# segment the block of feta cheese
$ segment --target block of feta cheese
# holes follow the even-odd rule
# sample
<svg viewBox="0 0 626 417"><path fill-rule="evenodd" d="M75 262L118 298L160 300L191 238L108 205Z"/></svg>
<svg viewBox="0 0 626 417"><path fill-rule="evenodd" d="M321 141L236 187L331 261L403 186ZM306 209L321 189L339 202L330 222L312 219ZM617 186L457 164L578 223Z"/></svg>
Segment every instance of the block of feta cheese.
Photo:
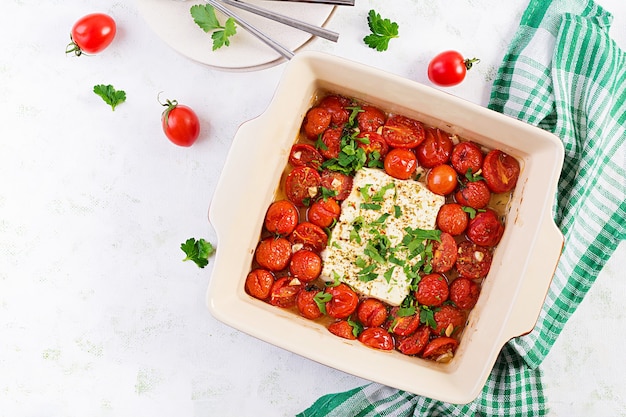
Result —
<svg viewBox="0 0 626 417"><path fill-rule="evenodd" d="M323 260L322 279L331 282L338 280L347 284L363 296L376 298L393 306L400 305L410 291L411 275L410 268L418 263L421 258L415 255L415 248L424 242L423 238L416 241L413 237L422 235L411 233L416 230L431 231L436 228L436 218L439 210L445 201L444 197L433 193L422 183L412 180L397 180L379 169L363 168L356 172L350 196L342 202L340 218L332 230L328 245L321 255Z"/></svg>

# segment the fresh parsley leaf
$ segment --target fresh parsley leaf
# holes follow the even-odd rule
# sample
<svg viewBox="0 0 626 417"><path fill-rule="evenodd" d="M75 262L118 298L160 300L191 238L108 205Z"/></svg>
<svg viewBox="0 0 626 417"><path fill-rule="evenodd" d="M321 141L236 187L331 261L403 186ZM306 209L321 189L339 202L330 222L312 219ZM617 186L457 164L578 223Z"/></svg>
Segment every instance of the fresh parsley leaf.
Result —
<svg viewBox="0 0 626 417"><path fill-rule="evenodd" d="M100 85L94 85L93 92L104 100L106 104L110 105L113 111L115 110L115 107L126 100L126 95L125 91L121 90L117 90L111 85L98 84Z"/></svg>
<svg viewBox="0 0 626 417"><path fill-rule="evenodd" d="M361 332L362 332L364 328L363 327L359 322L351 320L352 319L348 318L347 321L353 329L352 332L355 337L358 337Z"/></svg>
<svg viewBox="0 0 626 417"><path fill-rule="evenodd" d="M236 24L233 18L229 17L222 26L216 16L214 7L206 3L206 5L195 5L191 7L190 12L196 24L207 33L212 32L211 37L213 41L213 45L212 50L214 51L224 46L229 46L230 42L229 38L236 34Z"/></svg>
<svg viewBox="0 0 626 417"><path fill-rule="evenodd" d="M320 290L313 298L314 302L315 302L319 309L323 314L326 314L326 310L325 306L327 302L331 301L332 297L332 295L328 293L321 291Z"/></svg>
<svg viewBox="0 0 626 417"><path fill-rule="evenodd" d="M197 240L193 238L189 238L181 245L181 249L187 256L182 260L185 261L192 260L198 267L203 268L208 264L208 259L215 251L215 249L211 243L201 238L202 239Z"/></svg>
<svg viewBox="0 0 626 417"><path fill-rule="evenodd" d="M431 327L431 328L435 329L437 328L437 324L434 318L434 311L425 306L421 306L420 313L420 321L424 324Z"/></svg>
<svg viewBox="0 0 626 417"><path fill-rule="evenodd" d="M389 19L384 19L377 13L373 10L370 10L367 19L369 28L371 33L363 38L364 43L373 49L375 49L380 52L388 49L389 40L399 37L399 27L397 23L393 22Z"/></svg>

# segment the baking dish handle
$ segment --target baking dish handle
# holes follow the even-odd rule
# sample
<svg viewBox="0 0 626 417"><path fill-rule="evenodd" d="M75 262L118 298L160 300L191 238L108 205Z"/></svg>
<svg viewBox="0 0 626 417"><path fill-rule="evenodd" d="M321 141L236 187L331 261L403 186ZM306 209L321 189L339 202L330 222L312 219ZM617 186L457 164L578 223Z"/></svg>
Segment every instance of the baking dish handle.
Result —
<svg viewBox="0 0 626 417"><path fill-rule="evenodd" d="M563 246L563 236L552 218L545 216L534 249L531 253L530 262L525 279L517 295L515 304L511 310L511 314L506 333L509 338L523 335L531 332L537 321L551 282L553 281L544 279L548 275L553 277ZM537 294L544 294L544 297L537 297Z"/></svg>

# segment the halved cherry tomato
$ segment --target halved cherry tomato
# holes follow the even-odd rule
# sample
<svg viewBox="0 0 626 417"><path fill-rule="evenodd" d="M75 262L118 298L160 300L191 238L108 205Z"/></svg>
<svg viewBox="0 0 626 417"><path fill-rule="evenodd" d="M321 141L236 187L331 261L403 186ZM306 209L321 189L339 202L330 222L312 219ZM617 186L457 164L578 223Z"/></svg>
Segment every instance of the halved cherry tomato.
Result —
<svg viewBox="0 0 626 417"><path fill-rule="evenodd" d="M323 315L314 299L315 297L321 290L314 288L309 289L307 288L302 288L298 293L296 297L296 306L301 315L306 318L312 320L319 318Z"/></svg>
<svg viewBox="0 0 626 417"><path fill-rule="evenodd" d="M390 147L404 148L408 149L417 147L425 138L425 132L423 124L416 120L400 115L395 114L390 116L389 116L382 129L382 136Z"/></svg>
<svg viewBox="0 0 626 417"><path fill-rule="evenodd" d="M384 169L387 174L395 178L405 180L410 178L415 174L417 167L417 159L414 153L410 149L396 148L388 152L384 160Z"/></svg>
<svg viewBox="0 0 626 417"><path fill-rule="evenodd" d="M285 269L288 265L291 255L291 243L286 238L280 237L269 237L260 241L256 249L255 258L258 264L265 269L276 272Z"/></svg>
<svg viewBox="0 0 626 417"><path fill-rule="evenodd" d="M334 198L316 200L307 211L307 217L308 221L320 227L325 228L329 227L339 219L341 212L341 207Z"/></svg>
<svg viewBox="0 0 626 417"><path fill-rule="evenodd" d="M284 186L287 198L297 206L302 207L307 205L317 197L319 193L319 188L321 184L321 179L320 175L315 169L305 166L301 166L293 169L287 176Z"/></svg>
<svg viewBox="0 0 626 417"><path fill-rule="evenodd" d="M459 277L452 282L450 286L450 298L460 309L469 310L474 307L478 299L480 292L480 286L475 282L467 278Z"/></svg>
<svg viewBox="0 0 626 417"><path fill-rule="evenodd" d="M83 53L90 54L95 54L100 52L110 45L116 34L116 24L114 20L111 16L101 13L93 13L81 17L73 26L71 30L71 42L66 49L66 53L74 53L77 57Z"/></svg>
<svg viewBox="0 0 626 417"><path fill-rule="evenodd" d="M358 113L357 117L356 117L360 132L376 132L379 128L385 124L386 116L384 112L378 108L373 106L365 105L361 107L362 111Z"/></svg>
<svg viewBox="0 0 626 417"><path fill-rule="evenodd" d="M434 330L434 334L439 335L444 335L449 336L459 332L464 326L466 321L466 317L465 313L454 306L446 304L437 309L434 314L434 319L437 324L436 328Z"/></svg>
<svg viewBox="0 0 626 417"><path fill-rule="evenodd" d="M251 271L246 277L245 288L248 293L252 296L259 299L264 300L268 298L270 294L271 288L274 282L274 275L270 272L264 269L257 268Z"/></svg>
<svg viewBox="0 0 626 417"><path fill-rule="evenodd" d="M464 211L460 204L452 203L442 205L437 216L437 225L440 230L451 235L456 236L462 234L465 230L468 224L469 218L468 213Z"/></svg>
<svg viewBox="0 0 626 417"><path fill-rule="evenodd" d="M299 213L294 204L287 200L279 200L274 202L270 205L266 214L264 223L267 230L271 233L281 235L288 235L294 230L299 220Z"/></svg>
<svg viewBox="0 0 626 417"><path fill-rule="evenodd" d="M431 168L438 165L448 163L453 148L453 144L448 133L434 128L429 128L425 130L425 139L416 149L416 156L421 167Z"/></svg>
<svg viewBox="0 0 626 417"><path fill-rule="evenodd" d="M289 269L291 276L298 279L303 282L309 282L314 280L319 277L322 269L322 262L320 256L314 252L304 249L294 252L291 258L289 265Z"/></svg>
<svg viewBox="0 0 626 417"><path fill-rule="evenodd" d="M171 101L167 100L165 104L161 104L167 107L161 116L162 128L165 134L170 141L178 146L187 147L191 146L196 141L199 136L200 130L200 124L199 119L195 112L188 106L179 104L176 100Z"/></svg>
<svg viewBox="0 0 626 417"><path fill-rule="evenodd" d="M483 154L479 146L472 142L461 142L454 146L451 156L451 164L460 175L466 175L470 169L471 173L475 174L482 168L483 160Z"/></svg>
<svg viewBox="0 0 626 417"><path fill-rule="evenodd" d="M486 183L482 180L476 181L463 181L460 187L455 194L455 199L459 204L477 209L483 209L488 205L491 197L491 193Z"/></svg>
<svg viewBox="0 0 626 417"><path fill-rule="evenodd" d="M303 121L302 128L307 138L311 140L316 140L318 136L324 132L330 125L331 121L331 113L327 109L319 107L314 107L308 110Z"/></svg>
<svg viewBox="0 0 626 417"><path fill-rule="evenodd" d="M371 298L366 298L360 302L357 308L357 317L363 326L368 327L379 327L385 322L388 316L387 308L384 303L377 299Z"/></svg>
<svg viewBox="0 0 626 417"><path fill-rule="evenodd" d="M317 169L322 165L323 159L322 155L312 145L299 143L292 146L289 157L289 161L292 166L308 166L312 168Z"/></svg>
<svg viewBox="0 0 626 417"><path fill-rule="evenodd" d="M342 96L336 95L330 95L325 97L319 102L318 106L325 109L330 113L331 117L331 122L336 125L340 125L345 123L349 120L350 112L346 107L350 106L351 102L348 98Z"/></svg>
<svg viewBox="0 0 626 417"><path fill-rule="evenodd" d="M438 338L431 340L425 348L422 354L422 357L435 359L440 356L446 354L453 354L458 346L458 342L456 339L448 337L438 337Z"/></svg>
<svg viewBox="0 0 626 417"><path fill-rule="evenodd" d="M354 327L346 320L340 320L330 324L327 329L333 334L340 337L345 339L354 340L357 338L354 334Z"/></svg>
<svg viewBox="0 0 626 417"><path fill-rule="evenodd" d="M458 244L458 252L456 264L456 269L460 276L472 279L477 279L485 277L489 272L492 260L492 254L490 248L479 246L472 242L468 241L464 241Z"/></svg>
<svg viewBox="0 0 626 417"><path fill-rule="evenodd" d="M297 225L293 232L289 236L289 240L292 245L301 245L303 249L308 249L318 253L322 251L326 247L328 236L324 230L318 226L310 222L302 222Z"/></svg>
<svg viewBox="0 0 626 417"><path fill-rule="evenodd" d="M448 299L449 293L449 289L447 280L443 275L436 273L432 273L421 278L418 284L418 288L415 294L415 296L419 304L431 307L437 307L442 305Z"/></svg>
<svg viewBox="0 0 626 417"><path fill-rule="evenodd" d="M333 297L326 304L327 315L333 318L344 319L350 316L357 308L359 299L357 294L347 285L343 283L335 286L326 287L325 292Z"/></svg>
<svg viewBox="0 0 626 417"><path fill-rule="evenodd" d="M361 132L357 137L357 146L363 149L366 153L368 162L369 162L376 158L378 160L382 162L387 154L389 149L388 145L381 135L375 132Z"/></svg>
<svg viewBox="0 0 626 417"><path fill-rule="evenodd" d="M380 327L371 327L362 331L358 338L360 342L369 347L382 350L392 350L394 347L394 342L392 337L387 330Z"/></svg>
<svg viewBox="0 0 626 417"><path fill-rule="evenodd" d="M406 336L415 332L420 324L420 318L418 313L406 315L401 314L402 310L398 307L393 307L389 313L389 316L387 321L388 325L387 327L390 333L400 336Z"/></svg>
<svg viewBox="0 0 626 417"><path fill-rule="evenodd" d="M469 59L465 59L458 51L445 51L435 56L430 62L428 66L428 77L430 81L439 86L453 86L461 83L464 79L468 70L471 69L473 64L479 61L477 58Z"/></svg>
<svg viewBox="0 0 626 417"><path fill-rule="evenodd" d="M442 232L440 238L440 242L434 241L433 244L433 256L431 263L433 272L438 273L444 273L450 271L455 264L457 256L457 245L455 240L450 233Z"/></svg>
<svg viewBox="0 0 626 417"><path fill-rule="evenodd" d="M484 159L482 169L482 174L489 188L495 193L502 193L510 191L515 187L520 173L520 166L518 161L513 157L499 150L496 149L489 152Z"/></svg>
<svg viewBox="0 0 626 417"><path fill-rule="evenodd" d="M452 193L455 189L458 182L456 172L450 165L442 164L443 165L438 165L429 170L427 174L426 180L429 190L438 195L446 195Z"/></svg>
<svg viewBox="0 0 626 417"><path fill-rule="evenodd" d="M428 343L431 332L430 328L422 324L413 334L406 336L396 337L396 348L402 353L406 355L419 355L423 350Z"/></svg>
<svg viewBox="0 0 626 417"><path fill-rule="evenodd" d="M269 303L272 305L284 308L289 308L295 306L296 302L296 297L303 287L303 285L296 280L290 277L282 277L275 281L271 289Z"/></svg>
<svg viewBox="0 0 626 417"><path fill-rule="evenodd" d="M349 195L351 191L353 182L353 177L336 171L324 170L321 174L321 186L327 189L337 191L333 198L340 201L346 199Z"/></svg>
<svg viewBox="0 0 626 417"><path fill-rule="evenodd" d="M327 159L337 158L341 150L341 138L343 131L343 127L341 126L327 128L322 135L321 140L324 146L319 146L319 151L322 156Z"/></svg>
<svg viewBox="0 0 626 417"><path fill-rule="evenodd" d="M474 218L470 220L467 229L467 235L470 240L480 246L492 247L498 244L504 232L504 227L497 214L492 209L486 209L486 211L478 213Z"/></svg>

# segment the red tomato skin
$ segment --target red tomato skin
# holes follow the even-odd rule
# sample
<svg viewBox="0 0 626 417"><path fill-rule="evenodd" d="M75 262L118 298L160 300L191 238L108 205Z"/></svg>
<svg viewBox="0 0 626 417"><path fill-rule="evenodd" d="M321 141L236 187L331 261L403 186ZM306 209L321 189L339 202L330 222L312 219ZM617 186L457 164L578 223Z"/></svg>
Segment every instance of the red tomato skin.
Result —
<svg viewBox="0 0 626 417"><path fill-rule="evenodd" d="M362 132L357 135L357 140L365 138L370 142L368 143L364 143L358 140L358 147L362 148L365 152L368 158L368 162L373 159L372 155L374 152L378 152L380 161L383 161L389 150L389 147L386 142L381 135L375 132Z"/></svg>
<svg viewBox="0 0 626 417"><path fill-rule="evenodd" d="M286 238L280 237L268 237L259 242L255 252L255 258L257 262L261 267L271 271L276 272L283 270L288 266L291 255L291 244Z"/></svg>
<svg viewBox="0 0 626 417"><path fill-rule="evenodd" d="M372 298L367 298L360 302L357 308L357 317L363 326L368 327L379 327L387 320L388 314L385 304L379 300Z"/></svg>
<svg viewBox="0 0 626 417"><path fill-rule="evenodd" d="M451 164L458 173L463 176L467 174L470 168L473 174L476 174L482 167L484 156L479 146L472 142L461 142L454 146L451 155Z"/></svg>
<svg viewBox="0 0 626 417"><path fill-rule="evenodd" d="M429 190L438 195L447 195L451 193L455 190L458 183L456 172L450 165L442 164L434 167L428 171L426 180Z"/></svg>
<svg viewBox="0 0 626 417"><path fill-rule="evenodd" d="M320 153L324 158L329 159L337 158L339 156L341 149L341 138L343 131L343 126L339 126L335 127L331 127L325 130L321 138L321 142L325 145L319 148Z"/></svg>
<svg viewBox="0 0 626 417"><path fill-rule="evenodd" d="M357 117L356 117L360 132L376 132L379 128L383 126L386 120L386 116L384 112L376 107L366 105L361 108L363 111L358 113Z"/></svg>
<svg viewBox="0 0 626 417"><path fill-rule="evenodd" d="M353 182L353 178L350 176L336 171L324 170L321 174L321 186L327 189L337 191L333 198L340 201L346 199L349 195L351 191Z"/></svg>
<svg viewBox="0 0 626 417"><path fill-rule="evenodd" d="M422 325L413 334L406 336L396 337L396 349L402 353L406 355L419 355L423 350L428 343L431 332L430 328L428 326Z"/></svg>
<svg viewBox="0 0 626 417"><path fill-rule="evenodd" d="M489 188L495 193L502 193L511 191L516 185L520 172L520 166L518 161L513 157L497 149L493 149L484 158L482 169L482 174Z"/></svg>
<svg viewBox="0 0 626 417"><path fill-rule="evenodd" d="M316 140L318 136L324 132L330 125L331 121L331 115L328 110L320 107L313 107L307 111L302 125L302 129L308 139L312 140Z"/></svg>
<svg viewBox="0 0 626 417"><path fill-rule="evenodd" d="M431 307L437 307L442 305L449 298L449 289L447 279L442 275L437 273L434 273L423 276L418 284L418 288L415 294L415 296L419 304Z"/></svg>
<svg viewBox="0 0 626 417"><path fill-rule="evenodd" d="M319 168L323 161L322 155L312 145L299 143L292 146L289 157L289 162L293 167L300 166L307 166L315 169Z"/></svg>
<svg viewBox="0 0 626 417"><path fill-rule="evenodd" d="M165 111L162 116L162 127L165 134L172 143L182 147L188 147L194 144L198 138L200 133L200 123L197 115L191 108L185 105L178 104L171 109Z"/></svg>
<svg viewBox="0 0 626 417"><path fill-rule="evenodd" d="M485 181L480 180L478 181L467 181L463 182L455 194L455 199L459 204L477 209L483 209L490 203L491 193Z"/></svg>
<svg viewBox="0 0 626 417"><path fill-rule="evenodd" d="M346 320L340 320L330 324L327 329L333 334L339 337L350 340L354 340L357 338L354 334L354 330L351 324Z"/></svg>
<svg viewBox="0 0 626 417"><path fill-rule="evenodd" d="M450 286L450 298L461 310L469 310L474 307L480 294L480 286L475 282L467 278L459 277L452 282Z"/></svg>
<svg viewBox="0 0 626 417"><path fill-rule="evenodd" d="M434 273L444 273L449 271L455 266L457 255L457 245L455 240L450 233L441 232L440 242L434 241L433 244L433 257L431 263Z"/></svg>
<svg viewBox="0 0 626 417"><path fill-rule="evenodd" d="M290 308L296 306L296 297L303 287L302 284L293 283L291 277L282 277L274 282L271 289L269 303L272 305L283 308Z"/></svg>
<svg viewBox="0 0 626 417"><path fill-rule="evenodd" d="M281 235L288 235L294 230L298 223L299 219L299 213L294 204L287 200L278 200L271 204L267 211L264 224L267 231L274 234Z"/></svg>
<svg viewBox="0 0 626 417"><path fill-rule="evenodd" d="M504 232L504 227L494 210L488 209L484 212L478 213L474 218L469 221L468 227L466 232L469 239L476 244L480 246L492 247L498 244Z"/></svg>
<svg viewBox="0 0 626 417"><path fill-rule="evenodd" d="M375 349L386 350L392 350L394 347L394 342L392 337L387 330L380 327L371 327L366 329L358 336L358 340L362 343L367 346Z"/></svg>
<svg viewBox="0 0 626 417"><path fill-rule="evenodd" d="M442 206L439 211L437 217L437 225L442 232L448 233L453 236L457 236L463 233L466 229L469 221L469 217L468 213L464 211L461 205L456 203L447 203Z"/></svg>
<svg viewBox="0 0 626 417"><path fill-rule="evenodd" d="M79 55L83 53L92 54L97 54L109 46L113 40L116 34L116 24L114 20L111 16L101 13L93 13L84 16L77 21L73 26L71 30L71 35L72 41L78 49L72 51Z"/></svg>
<svg viewBox="0 0 626 417"><path fill-rule="evenodd" d="M419 314L414 314L406 316L400 316L399 313L400 310L398 306L391 309L387 322L387 327L389 332L399 336L406 336L411 334L415 332L420 325L420 321Z"/></svg>
<svg viewBox="0 0 626 417"><path fill-rule="evenodd" d="M342 283L333 287L326 287L325 292L331 295L332 299L326 303L326 307L327 315L333 318L340 319L344 319L350 316L356 309L359 301L358 296L350 287Z"/></svg>
<svg viewBox="0 0 626 417"><path fill-rule="evenodd" d="M302 249L308 249L314 252L319 253L326 247L328 236L322 228L310 222L300 222L289 236L289 241L293 245L302 245Z"/></svg>
<svg viewBox="0 0 626 417"><path fill-rule="evenodd" d="M408 149L396 148L388 152L384 160L384 168L386 173L391 176L398 179L405 180L410 178L415 174L417 167L417 159L414 153Z"/></svg>
<svg viewBox="0 0 626 417"><path fill-rule="evenodd" d="M289 265L289 269L291 276L298 279L303 282L310 282L319 277L322 269L322 262L320 256L314 252L304 249L302 249L292 254Z"/></svg>
<svg viewBox="0 0 626 417"><path fill-rule="evenodd" d="M389 146L393 148L400 148L411 149L417 147L425 138L425 130L423 124L416 120L400 115L390 115L382 129L382 136Z"/></svg>
<svg viewBox="0 0 626 417"><path fill-rule="evenodd" d="M462 82L466 75L467 70L463 56L458 51L445 51L433 57L428 66L428 77L430 81L439 86L453 86Z"/></svg>
<svg viewBox="0 0 626 417"><path fill-rule="evenodd" d="M245 284L245 288L250 295L261 300L265 300L269 297L271 289L275 279L273 274L265 269L257 268L250 272L247 276Z"/></svg>
<svg viewBox="0 0 626 417"><path fill-rule="evenodd" d="M479 246L472 242L468 241L464 241L458 244L456 267L456 269L460 276L472 279L484 278L489 272L492 260L492 254L490 248Z"/></svg>
<svg viewBox="0 0 626 417"><path fill-rule="evenodd" d="M350 100L345 97L337 95L330 95L325 97L320 101L318 106L326 110L330 113L331 117L331 122L336 125L340 125L345 123L349 120L350 112L346 107L350 106Z"/></svg>
<svg viewBox="0 0 626 417"><path fill-rule="evenodd" d="M313 201L319 193L319 188L321 184L321 178L319 173L313 168L305 166L301 166L293 169L286 177L284 185L285 193L288 199L298 207L304 207L307 203L307 201Z"/></svg>
<svg viewBox="0 0 626 417"><path fill-rule="evenodd" d="M322 228L326 228L330 226L339 219L341 212L341 207L334 198L329 198L325 200L321 199L313 203L307 212L307 217L308 221Z"/></svg>
<svg viewBox="0 0 626 417"><path fill-rule="evenodd" d="M444 164L448 162L453 148L453 144L448 133L437 129L428 128L425 132L425 139L416 149L416 155L420 166L427 168L431 168L438 165Z"/></svg>
<svg viewBox="0 0 626 417"><path fill-rule="evenodd" d="M438 338L431 340L422 353L422 357L435 359L439 356L445 353L450 352L454 353L458 346L458 342L456 339L448 337L438 337Z"/></svg>
<svg viewBox="0 0 626 417"><path fill-rule="evenodd" d="M314 297L321 291L318 289L314 289L308 290L304 288L297 293L296 299L296 306L300 314L304 317L311 320L315 320L323 315L314 299Z"/></svg>
<svg viewBox="0 0 626 417"><path fill-rule="evenodd" d="M458 308L447 304L440 307L434 314L434 319L437 325L433 332L436 335L444 335L451 324L454 329L452 334L458 333L464 326L466 321L466 314Z"/></svg>

